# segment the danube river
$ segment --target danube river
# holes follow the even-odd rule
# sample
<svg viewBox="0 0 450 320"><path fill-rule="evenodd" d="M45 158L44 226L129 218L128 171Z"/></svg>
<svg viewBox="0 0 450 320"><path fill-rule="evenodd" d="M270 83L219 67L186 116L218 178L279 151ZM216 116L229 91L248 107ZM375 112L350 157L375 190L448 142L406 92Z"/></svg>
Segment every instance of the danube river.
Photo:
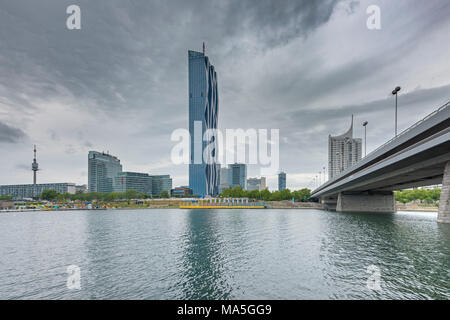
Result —
<svg viewBox="0 0 450 320"><path fill-rule="evenodd" d="M186 210L132 210L0 213L0 299L450 299L450 225L436 224L436 213L358 214L347 214L314 210ZM81 289L69 289L67 268L71 264L79 267ZM373 281L380 284L380 290L374 290Z"/></svg>

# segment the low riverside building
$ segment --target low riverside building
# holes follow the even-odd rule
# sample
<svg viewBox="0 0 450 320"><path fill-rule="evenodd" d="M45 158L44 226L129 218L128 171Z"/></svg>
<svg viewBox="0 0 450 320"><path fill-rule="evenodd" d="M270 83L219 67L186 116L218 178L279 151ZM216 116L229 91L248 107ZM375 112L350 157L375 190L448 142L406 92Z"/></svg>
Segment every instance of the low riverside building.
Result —
<svg viewBox="0 0 450 320"><path fill-rule="evenodd" d="M21 199L39 197L43 191L48 190L53 190L59 193L64 193L75 194L76 190L75 183L51 183L47 184L34 184L12 185L0 185L0 196L11 196L15 199Z"/></svg>
<svg viewBox="0 0 450 320"><path fill-rule="evenodd" d="M82 184L84 185L76 185L75 188L76 192L79 192L86 193L88 189L86 184Z"/></svg>
<svg viewBox="0 0 450 320"><path fill-rule="evenodd" d="M187 186L183 186L181 187L177 187L171 190L171 195L174 196L185 196L190 195L192 194L192 190Z"/></svg>
<svg viewBox="0 0 450 320"><path fill-rule="evenodd" d="M15 207L14 202L8 201L6 201L0 200L0 210L15 209Z"/></svg>

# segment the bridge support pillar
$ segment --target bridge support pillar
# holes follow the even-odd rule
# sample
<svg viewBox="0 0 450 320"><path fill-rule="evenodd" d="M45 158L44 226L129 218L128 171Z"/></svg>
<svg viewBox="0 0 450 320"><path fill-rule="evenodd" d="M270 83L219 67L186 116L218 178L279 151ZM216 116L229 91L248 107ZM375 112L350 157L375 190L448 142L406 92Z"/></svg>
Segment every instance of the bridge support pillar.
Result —
<svg viewBox="0 0 450 320"><path fill-rule="evenodd" d="M440 203L438 213L438 217L437 221L440 223L450 223L450 162L448 162L445 167L443 178L442 187L440 198Z"/></svg>
<svg viewBox="0 0 450 320"><path fill-rule="evenodd" d="M337 196L331 196L329 197L324 197L320 199L320 201L322 204L323 209L329 211L334 211L336 210L337 202Z"/></svg>
<svg viewBox="0 0 450 320"><path fill-rule="evenodd" d="M345 192L339 193L337 202L336 211L339 212L356 212L379 213L392 213L396 212L396 202L394 197L394 193L390 191L384 192L372 192Z"/></svg>

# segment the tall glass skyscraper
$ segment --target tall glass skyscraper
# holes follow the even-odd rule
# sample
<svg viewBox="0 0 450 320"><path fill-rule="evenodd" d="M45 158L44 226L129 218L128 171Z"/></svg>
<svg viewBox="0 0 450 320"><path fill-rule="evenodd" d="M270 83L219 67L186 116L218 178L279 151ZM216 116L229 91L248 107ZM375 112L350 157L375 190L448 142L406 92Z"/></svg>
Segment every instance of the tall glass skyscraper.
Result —
<svg viewBox="0 0 450 320"><path fill-rule="evenodd" d="M192 191L194 195L203 196L209 195L214 196L218 194L219 175L217 163L207 163L203 157L203 154L207 146L214 146L210 154L214 157L218 151L216 142L214 136L210 137L208 141L203 141L203 137L207 129L217 129L218 119L218 99L217 76L214 66L210 63L209 59L204 53L193 51L188 51L189 73L189 116L190 148L189 181L189 187Z"/></svg>

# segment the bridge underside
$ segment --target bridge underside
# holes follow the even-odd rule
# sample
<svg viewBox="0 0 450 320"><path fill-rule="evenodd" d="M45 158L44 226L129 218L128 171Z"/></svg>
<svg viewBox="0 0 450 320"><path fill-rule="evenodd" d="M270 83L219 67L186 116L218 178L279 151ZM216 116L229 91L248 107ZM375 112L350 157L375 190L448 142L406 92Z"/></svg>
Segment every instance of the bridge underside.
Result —
<svg viewBox="0 0 450 320"><path fill-rule="evenodd" d="M322 196L321 199L324 209L329 210L335 210L339 212L358 212L381 213L392 213L396 212L396 202L394 196L393 190L421 186L442 184L442 188L437 222L442 223L450 223L450 161L442 161L448 157L440 158L421 163L417 163L411 167L406 167L389 173L393 178L387 178L380 175L372 181L369 177L359 191L357 186L352 188L352 191L342 191L333 195ZM381 178L386 179L382 182L376 181Z"/></svg>
<svg viewBox="0 0 450 320"><path fill-rule="evenodd" d="M357 181L354 181L349 189L353 191L367 192L368 191L392 191L424 186L437 185L442 183L445 166L450 159L450 152L429 160L421 161L419 157L412 157L407 161L403 161L366 175ZM343 189L344 192L348 190Z"/></svg>

